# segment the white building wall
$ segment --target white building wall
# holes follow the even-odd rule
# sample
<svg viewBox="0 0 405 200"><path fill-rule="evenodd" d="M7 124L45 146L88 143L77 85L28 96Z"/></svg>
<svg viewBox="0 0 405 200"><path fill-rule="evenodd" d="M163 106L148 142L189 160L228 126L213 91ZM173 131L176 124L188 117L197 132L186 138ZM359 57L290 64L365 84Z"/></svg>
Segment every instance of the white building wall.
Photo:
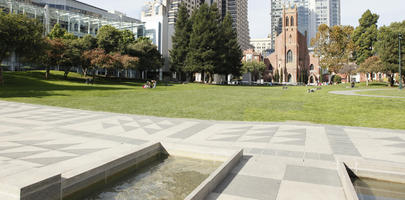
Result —
<svg viewBox="0 0 405 200"><path fill-rule="evenodd" d="M169 25L168 22L168 18L166 6L159 1L159 0L155 0L150 2L145 3L145 7L142 13L141 21L145 22L145 27L147 34L146 36L150 38L155 45L157 46L165 61L163 69L160 70L161 74L164 71L169 71L169 52L168 47L169 49L168 29Z"/></svg>

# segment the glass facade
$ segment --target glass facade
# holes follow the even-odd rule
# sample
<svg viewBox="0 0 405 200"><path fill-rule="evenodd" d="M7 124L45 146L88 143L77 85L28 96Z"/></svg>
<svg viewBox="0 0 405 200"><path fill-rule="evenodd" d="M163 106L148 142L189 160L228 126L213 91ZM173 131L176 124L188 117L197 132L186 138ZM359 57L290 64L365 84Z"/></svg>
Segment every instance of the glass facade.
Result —
<svg viewBox="0 0 405 200"><path fill-rule="evenodd" d="M49 33L53 26L58 23L69 32L77 36L81 37L87 34L96 35L100 27L104 25L110 25L115 27L120 30L129 30L133 32L136 37L144 36L145 32L144 24L139 20L128 17L120 13L111 13L99 8L73 0L32 0L28 1L6 0L0 0L0 9L8 13L10 12L24 14L30 17L37 19L43 23L46 33Z"/></svg>

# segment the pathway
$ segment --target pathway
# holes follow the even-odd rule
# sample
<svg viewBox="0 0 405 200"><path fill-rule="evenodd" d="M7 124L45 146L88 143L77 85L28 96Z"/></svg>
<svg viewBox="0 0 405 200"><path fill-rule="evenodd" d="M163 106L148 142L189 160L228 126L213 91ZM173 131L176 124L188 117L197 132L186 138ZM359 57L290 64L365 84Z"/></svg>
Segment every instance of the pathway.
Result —
<svg viewBox="0 0 405 200"><path fill-rule="evenodd" d="M328 93L342 95L357 96L370 97L387 98L405 98L405 97L391 96L375 95L359 94L358 92L378 91L388 90L386 89L362 89L358 90L350 90L336 91L332 91Z"/></svg>
<svg viewBox="0 0 405 200"><path fill-rule="evenodd" d="M342 156L359 159L376 160L405 164L405 131L296 123L265 123L243 122L209 121L186 119L175 119L88 111L0 101L0 185L20 181L26 181L37 176L39 171L46 173L58 172L63 174L80 165L154 141L162 141L216 148L244 148L245 155L242 161L214 192L210 195L209 199L256 200L311 200L318 199L339 200L346 199L337 172L336 158Z"/></svg>

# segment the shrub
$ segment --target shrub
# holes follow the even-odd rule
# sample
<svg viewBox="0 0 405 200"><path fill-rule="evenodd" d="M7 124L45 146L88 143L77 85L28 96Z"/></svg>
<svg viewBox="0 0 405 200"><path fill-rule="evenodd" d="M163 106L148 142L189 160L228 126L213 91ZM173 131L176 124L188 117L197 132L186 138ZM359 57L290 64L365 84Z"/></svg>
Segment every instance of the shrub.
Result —
<svg viewBox="0 0 405 200"><path fill-rule="evenodd" d="M339 75L335 75L333 79L333 82L336 83L341 83L342 79Z"/></svg>

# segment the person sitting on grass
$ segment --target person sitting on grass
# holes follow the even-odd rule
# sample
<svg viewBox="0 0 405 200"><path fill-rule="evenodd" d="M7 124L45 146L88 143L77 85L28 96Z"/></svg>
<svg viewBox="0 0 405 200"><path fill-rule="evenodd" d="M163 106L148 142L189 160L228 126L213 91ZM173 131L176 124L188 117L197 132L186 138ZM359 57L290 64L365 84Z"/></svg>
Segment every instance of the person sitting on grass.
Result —
<svg viewBox="0 0 405 200"><path fill-rule="evenodd" d="M158 83L154 80L152 80L152 88L156 88L157 84Z"/></svg>
<svg viewBox="0 0 405 200"><path fill-rule="evenodd" d="M150 82L148 80L145 85L144 84L143 88L150 88Z"/></svg>

